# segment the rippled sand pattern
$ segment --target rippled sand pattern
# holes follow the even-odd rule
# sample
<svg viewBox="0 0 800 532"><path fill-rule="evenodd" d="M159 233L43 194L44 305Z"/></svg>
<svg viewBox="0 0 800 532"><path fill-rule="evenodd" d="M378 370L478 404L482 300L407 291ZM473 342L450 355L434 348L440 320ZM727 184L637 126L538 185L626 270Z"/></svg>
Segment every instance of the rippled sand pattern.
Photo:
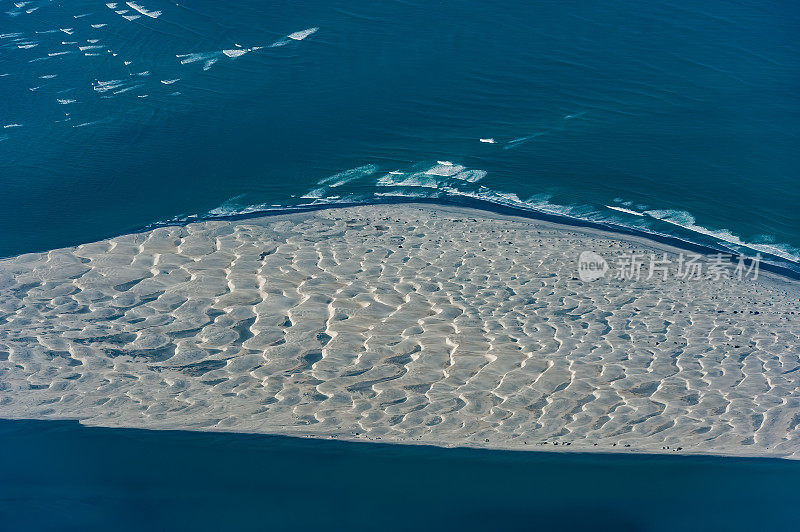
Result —
<svg viewBox="0 0 800 532"><path fill-rule="evenodd" d="M610 258L624 251L652 252L646 242L520 220L481 217L474 212L415 207L370 206L275 218L205 222L122 236L107 241L0 260L0 416L11 418L74 418L94 425L239 431L507 448L686 452L797 457L800 449L800 335L797 284L765 279L737 282L603 279L589 283L577 279L576 256L587 248Z"/></svg>

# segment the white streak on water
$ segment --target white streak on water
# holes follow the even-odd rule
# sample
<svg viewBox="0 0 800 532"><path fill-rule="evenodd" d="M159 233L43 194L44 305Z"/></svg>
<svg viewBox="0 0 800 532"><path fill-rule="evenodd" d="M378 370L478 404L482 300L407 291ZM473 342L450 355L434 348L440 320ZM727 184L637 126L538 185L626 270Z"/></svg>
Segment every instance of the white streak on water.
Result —
<svg viewBox="0 0 800 532"><path fill-rule="evenodd" d="M236 48L238 49L230 49L222 50L222 53L228 57L233 58L239 57L249 52L251 50L247 49L242 49Z"/></svg>
<svg viewBox="0 0 800 532"><path fill-rule="evenodd" d="M304 39L318 31L319 27L314 27L292 33L286 36L290 39L299 41Z"/></svg>
<svg viewBox="0 0 800 532"><path fill-rule="evenodd" d="M320 180L316 183L319 185L325 185L329 187L337 187L357 179L371 175L378 171L378 166L370 164L341 172Z"/></svg>
<svg viewBox="0 0 800 532"><path fill-rule="evenodd" d="M621 212L622 212L642 217L645 216L644 214L639 212L621 207L612 206L608 205L605 205L607 208Z"/></svg>
<svg viewBox="0 0 800 532"><path fill-rule="evenodd" d="M159 17L163 13L160 11L148 11L145 7L133 2L128 1L126 4L127 5L141 14L154 19Z"/></svg>
<svg viewBox="0 0 800 532"><path fill-rule="evenodd" d="M284 46L288 44L293 41L300 41L317 32L319 28L315 27L292 33L276 41L269 46L272 47L279 47Z"/></svg>
<svg viewBox="0 0 800 532"><path fill-rule="evenodd" d="M266 48L264 45L258 45L247 48L242 47L237 43L235 48L226 49L210 52L199 52L184 54L177 54L176 57L180 60L181 64L186 64L201 61L206 61L202 70L207 70L223 56L233 59L240 57L248 53ZM283 46L291 42L305 39L308 36L316 32L319 28L311 28L287 35L269 46L274 47Z"/></svg>

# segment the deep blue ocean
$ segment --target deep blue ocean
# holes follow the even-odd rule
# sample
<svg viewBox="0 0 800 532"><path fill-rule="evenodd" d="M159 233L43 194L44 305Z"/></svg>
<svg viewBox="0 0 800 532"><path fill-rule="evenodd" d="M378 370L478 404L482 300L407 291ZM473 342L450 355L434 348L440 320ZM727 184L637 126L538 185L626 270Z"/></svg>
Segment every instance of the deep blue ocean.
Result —
<svg viewBox="0 0 800 532"><path fill-rule="evenodd" d="M773 459L494 451L316 440L257 435L151 431L81 427L76 422L0 421L0 528L7 530L510 530L677 531L796 530L800 491L800 462Z"/></svg>
<svg viewBox="0 0 800 532"><path fill-rule="evenodd" d="M563 1L533 2L309 0L304 2L139 0L135 2L0 0L0 256L82 243L159 224L242 213L279 211L311 205L382 202L422 198L491 207L498 205L644 229L747 254L768 253L797 267L800 247L800 4L786 1Z"/></svg>

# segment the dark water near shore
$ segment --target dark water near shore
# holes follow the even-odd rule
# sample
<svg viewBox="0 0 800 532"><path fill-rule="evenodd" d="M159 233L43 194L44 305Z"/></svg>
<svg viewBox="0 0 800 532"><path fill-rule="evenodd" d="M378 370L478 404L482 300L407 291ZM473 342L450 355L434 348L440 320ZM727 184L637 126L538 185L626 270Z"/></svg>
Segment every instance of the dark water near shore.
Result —
<svg viewBox="0 0 800 532"><path fill-rule="evenodd" d="M141 0L130 2L34 0L0 5L0 256L81 243L164 222L254 211L282 210L304 204L389 201L402 197L465 199L638 227L736 251L773 253L796 265L800 251L800 132L800 9L795 2L662 1L532 2L317 1L284 3Z"/></svg>
<svg viewBox="0 0 800 532"><path fill-rule="evenodd" d="M86 428L72 422L0 421L0 528L7 530L168 529L191 530L273 529L386 530L471 529L636 530L790 530L795 527L800 499L800 463L780 460L674 456L578 454L492 451L329 441L253 435Z"/></svg>

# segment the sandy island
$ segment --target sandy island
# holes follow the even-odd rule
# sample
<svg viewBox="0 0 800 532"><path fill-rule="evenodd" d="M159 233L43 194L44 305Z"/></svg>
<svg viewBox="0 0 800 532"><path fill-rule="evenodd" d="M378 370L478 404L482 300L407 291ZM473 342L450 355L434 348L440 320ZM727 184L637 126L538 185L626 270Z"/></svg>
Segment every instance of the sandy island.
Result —
<svg viewBox="0 0 800 532"><path fill-rule="evenodd" d="M609 260L630 252L676 256L679 251L644 239L468 210L412 205L354 207L235 221L209 221L116 237L105 241L0 260L0 418L76 419L88 425L248 432L390 442L514 449L800 457L800 283L762 272L757 279L690 280L654 278L618 279L611 274L590 283L578 278L577 260L581 251L594 251Z"/></svg>

